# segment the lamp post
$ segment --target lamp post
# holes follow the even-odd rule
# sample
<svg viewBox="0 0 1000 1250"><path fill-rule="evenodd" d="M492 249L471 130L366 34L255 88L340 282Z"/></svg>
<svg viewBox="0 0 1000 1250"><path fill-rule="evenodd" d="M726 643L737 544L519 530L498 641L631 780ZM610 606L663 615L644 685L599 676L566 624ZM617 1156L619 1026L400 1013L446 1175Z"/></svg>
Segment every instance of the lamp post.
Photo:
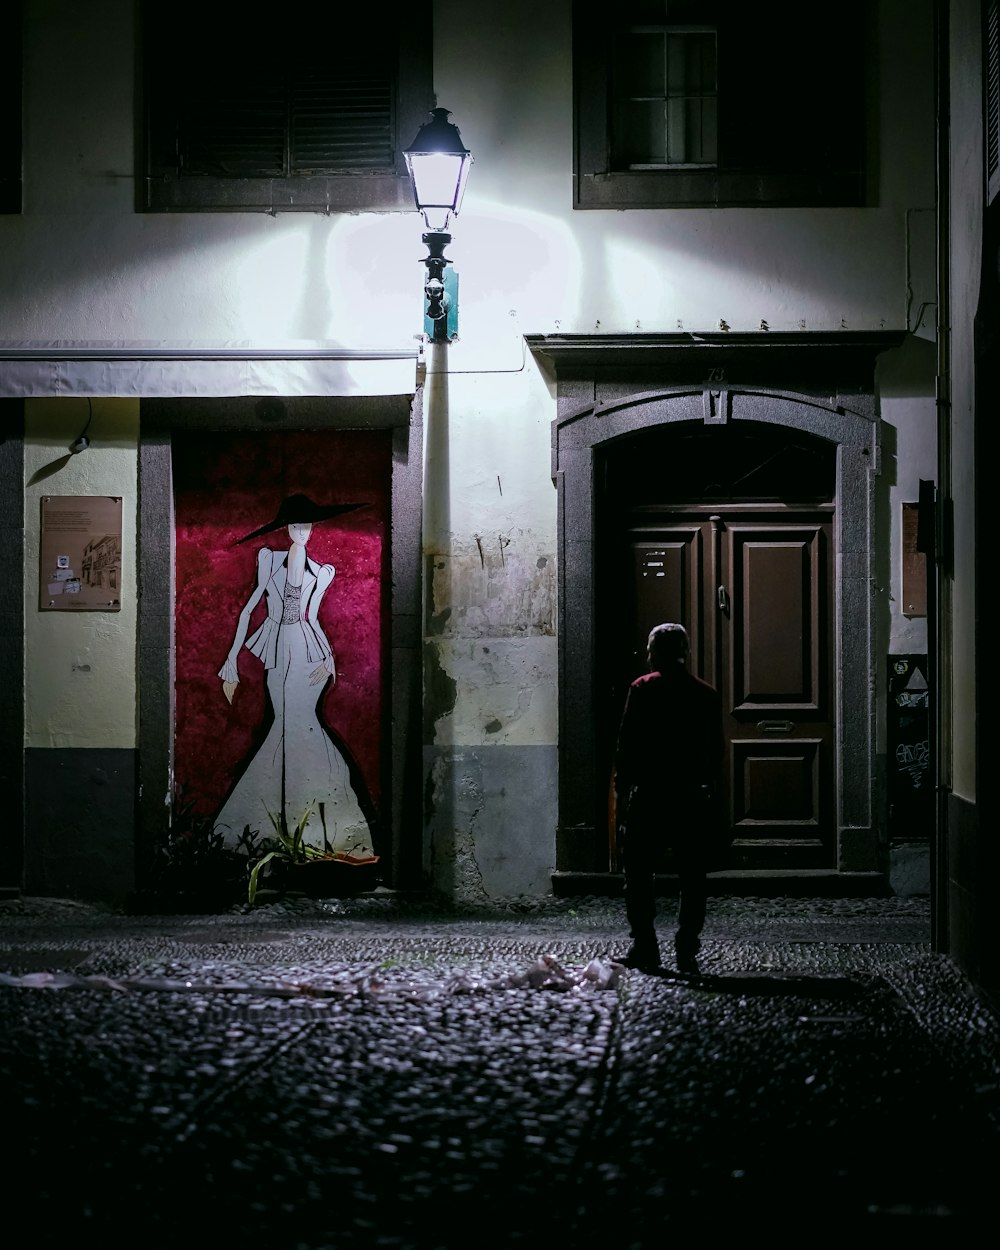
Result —
<svg viewBox="0 0 1000 1250"><path fill-rule="evenodd" d="M452 239L448 229L451 216L459 212L469 170L473 160L471 152L464 147L457 127L449 121L449 109L435 108L410 145L403 153L409 173L416 206L423 216L426 230L421 237L429 253L422 261L426 268L424 317L430 322L432 342L449 342L457 335L457 273L447 268L452 262L442 254Z"/></svg>

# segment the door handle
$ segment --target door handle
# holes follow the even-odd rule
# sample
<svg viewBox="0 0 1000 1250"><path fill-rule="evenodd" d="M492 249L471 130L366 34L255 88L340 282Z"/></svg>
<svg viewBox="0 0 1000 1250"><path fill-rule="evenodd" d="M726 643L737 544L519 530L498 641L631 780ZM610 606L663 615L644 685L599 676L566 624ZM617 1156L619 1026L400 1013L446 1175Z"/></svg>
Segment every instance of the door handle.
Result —
<svg viewBox="0 0 1000 1250"><path fill-rule="evenodd" d="M730 602L727 590L724 586L720 585L717 591L717 597L718 607L721 612L728 616L729 614Z"/></svg>
<svg viewBox="0 0 1000 1250"><path fill-rule="evenodd" d="M793 722L786 720L765 720L757 723L757 728L760 733L791 733L794 728Z"/></svg>

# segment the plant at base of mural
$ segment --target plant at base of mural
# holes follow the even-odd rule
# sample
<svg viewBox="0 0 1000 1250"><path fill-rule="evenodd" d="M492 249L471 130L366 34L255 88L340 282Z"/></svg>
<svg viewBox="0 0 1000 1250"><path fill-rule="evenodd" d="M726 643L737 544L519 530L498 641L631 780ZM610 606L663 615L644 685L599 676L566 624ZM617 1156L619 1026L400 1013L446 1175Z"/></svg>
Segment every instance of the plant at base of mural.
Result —
<svg viewBox="0 0 1000 1250"><path fill-rule="evenodd" d="M289 827L286 815L277 816L267 808L267 815L274 829L274 835L262 842L256 852L249 875L248 902L253 905L258 889L260 871L269 864L280 863L290 866L311 864L372 865L378 862L378 856L359 858L347 852L333 849L326 835L324 804L320 803L318 807L324 831L324 850L305 842L305 831L315 804L309 805L293 828Z"/></svg>
<svg viewBox="0 0 1000 1250"><path fill-rule="evenodd" d="M274 829L274 835L263 842L260 848L262 853L250 870L248 888L248 901L252 906L256 896L260 870L273 861L283 861L290 864L303 863L311 859L329 857L327 853L305 843L304 838L305 829L313 810L311 803L299 819L294 828L289 828L287 818L283 812L279 817L266 808L268 817Z"/></svg>
<svg viewBox="0 0 1000 1250"><path fill-rule="evenodd" d="M235 846L227 846L223 831L217 828L212 816L198 812L195 801L186 798L182 788L178 786L169 825L154 851L153 886L157 893L177 898L226 900L231 895L235 903L241 884L246 878L248 866L260 854L257 847L259 832L246 827Z"/></svg>

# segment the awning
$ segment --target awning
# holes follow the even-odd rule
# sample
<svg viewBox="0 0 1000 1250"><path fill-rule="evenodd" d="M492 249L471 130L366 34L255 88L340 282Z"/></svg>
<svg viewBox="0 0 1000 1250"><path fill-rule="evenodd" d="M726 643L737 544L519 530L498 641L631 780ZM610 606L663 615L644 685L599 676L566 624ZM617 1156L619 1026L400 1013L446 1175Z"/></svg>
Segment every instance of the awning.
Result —
<svg viewBox="0 0 1000 1250"><path fill-rule="evenodd" d="M413 395L422 351L418 345L395 349L348 348L314 343L263 347L247 343L196 344L192 343L0 342L0 397L112 396L125 397L173 397Z"/></svg>

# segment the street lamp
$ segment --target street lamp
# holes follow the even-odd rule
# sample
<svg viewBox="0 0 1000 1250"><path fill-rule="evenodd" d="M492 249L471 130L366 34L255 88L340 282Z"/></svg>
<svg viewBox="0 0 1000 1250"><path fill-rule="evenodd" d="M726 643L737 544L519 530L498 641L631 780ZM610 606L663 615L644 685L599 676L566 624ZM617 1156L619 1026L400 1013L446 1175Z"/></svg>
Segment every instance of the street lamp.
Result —
<svg viewBox="0 0 1000 1250"><path fill-rule="evenodd" d="M464 147L457 127L449 121L449 109L434 108L429 121L422 125L411 145L403 153L410 176L416 206L423 216L427 230L421 235L429 253L422 261L427 271L425 286L425 321L430 323L430 338L436 342L449 342L457 335L457 275L443 252L452 237L447 231L451 216L459 211L469 170L473 160L471 152Z"/></svg>

